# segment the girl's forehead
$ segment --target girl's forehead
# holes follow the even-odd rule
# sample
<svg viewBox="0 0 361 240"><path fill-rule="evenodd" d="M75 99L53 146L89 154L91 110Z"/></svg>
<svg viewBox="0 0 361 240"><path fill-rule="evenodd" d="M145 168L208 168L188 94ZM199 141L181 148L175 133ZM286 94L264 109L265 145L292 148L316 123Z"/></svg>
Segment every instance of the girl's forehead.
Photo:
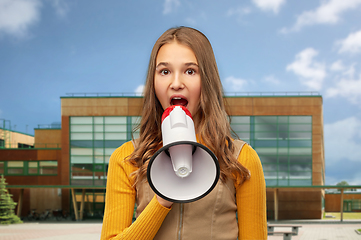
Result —
<svg viewBox="0 0 361 240"><path fill-rule="evenodd" d="M161 62L171 62L169 61L176 62L180 62L184 61L189 62L193 62L197 63L197 59L192 49L189 47L183 44L173 41L173 42L165 44L160 48L156 57L156 64L160 63Z"/></svg>

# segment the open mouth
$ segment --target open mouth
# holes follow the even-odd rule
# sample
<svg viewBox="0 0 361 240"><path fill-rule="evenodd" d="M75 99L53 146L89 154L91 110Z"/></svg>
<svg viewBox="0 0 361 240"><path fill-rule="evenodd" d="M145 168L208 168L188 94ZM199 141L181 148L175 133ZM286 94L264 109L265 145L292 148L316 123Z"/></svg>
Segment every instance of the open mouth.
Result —
<svg viewBox="0 0 361 240"><path fill-rule="evenodd" d="M185 107L188 105L188 100L180 97L174 97L173 99L172 97L170 104L173 105L179 105Z"/></svg>

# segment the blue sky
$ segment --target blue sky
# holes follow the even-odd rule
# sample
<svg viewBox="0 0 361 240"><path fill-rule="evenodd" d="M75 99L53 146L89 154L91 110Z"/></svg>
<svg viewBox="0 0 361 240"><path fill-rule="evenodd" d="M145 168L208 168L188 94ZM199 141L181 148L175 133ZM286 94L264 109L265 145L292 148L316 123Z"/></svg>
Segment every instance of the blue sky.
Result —
<svg viewBox="0 0 361 240"><path fill-rule="evenodd" d="M212 42L225 92L317 92L323 96L325 155L326 163L326 184L334 184L342 180L361 185L361 9L361 0L307 0L301 1L279 0L214 1L198 0L179 0L131 1L109 0L101 1L87 0L0 0L0 119L11 120L12 130L31 133L40 124L49 124L60 121L60 97L70 93L133 93L141 91L145 78L149 56L154 42L168 28L178 26L190 26L201 30Z"/></svg>

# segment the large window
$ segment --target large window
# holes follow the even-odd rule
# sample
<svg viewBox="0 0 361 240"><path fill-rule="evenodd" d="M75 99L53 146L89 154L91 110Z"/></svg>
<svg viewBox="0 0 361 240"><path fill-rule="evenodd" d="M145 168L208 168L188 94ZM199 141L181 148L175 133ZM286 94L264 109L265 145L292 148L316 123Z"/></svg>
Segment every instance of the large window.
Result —
<svg viewBox="0 0 361 240"><path fill-rule="evenodd" d="M9 175L30 176L45 175L49 176L53 175L57 175L58 171L58 162L56 161L51 161L44 160L40 161L1 161L0 164L0 174Z"/></svg>
<svg viewBox="0 0 361 240"><path fill-rule="evenodd" d="M231 116L231 126L235 133L243 140L249 143L256 150L260 157L265 175L267 186L281 186L312 185L312 116ZM139 122L140 117L112 116L110 117L100 116L88 117L70 117L70 157L71 171L70 178L72 185L84 185L105 186L109 159L114 150L127 141L132 140L132 131ZM133 137L138 138L137 131Z"/></svg>
<svg viewBox="0 0 361 240"><path fill-rule="evenodd" d="M107 117L103 116L98 116L94 117L70 117L70 152L71 174L71 185L88 185L105 186L106 182L107 168L110 156L116 148L117 148L127 141L132 140L132 130L139 121L139 117L111 116ZM135 137L137 137L137 133L135 133Z"/></svg>
<svg viewBox="0 0 361 240"><path fill-rule="evenodd" d="M231 116L232 121L231 125L236 134L243 140L249 143L256 151L260 157L264 172L267 186L285 186L308 185L312 185L312 116Z"/></svg>

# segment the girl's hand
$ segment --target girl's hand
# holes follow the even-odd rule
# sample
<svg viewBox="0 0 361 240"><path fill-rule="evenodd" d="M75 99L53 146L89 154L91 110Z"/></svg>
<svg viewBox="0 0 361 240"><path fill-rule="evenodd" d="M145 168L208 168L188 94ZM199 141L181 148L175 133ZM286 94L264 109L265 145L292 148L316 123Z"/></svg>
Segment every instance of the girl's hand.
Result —
<svg viewBox="0 0 361 240"><path fill-rule="evenodd" d="M172 206L173 202L168 201L164 199L157 195L157 199L159 203L163 206L167 208L170 208Z"/></svg>

